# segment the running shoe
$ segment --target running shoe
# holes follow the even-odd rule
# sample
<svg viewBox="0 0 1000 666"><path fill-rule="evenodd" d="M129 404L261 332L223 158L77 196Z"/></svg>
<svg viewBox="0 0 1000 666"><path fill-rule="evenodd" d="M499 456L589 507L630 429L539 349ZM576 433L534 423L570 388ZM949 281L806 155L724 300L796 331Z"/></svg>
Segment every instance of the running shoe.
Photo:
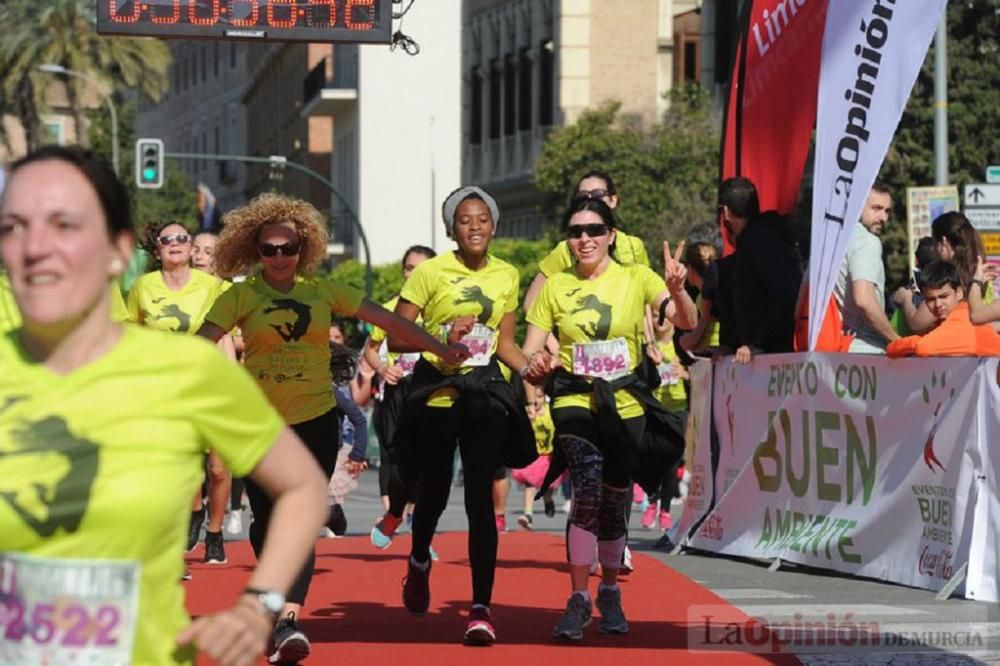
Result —
<svg viewBox="0 0 1000 666"><path fill-rule="evenodd" d="M429 578L432 562L428 560L426 571L414 565L412 559L408 558L408 574L403 580L402 598L405 607L411 614L419 616L424 615L428 610L430 601Z"/></svg>
<svg viewBox="0 0 1000 666"><path fill-rule="evenodd" d="M189 568L185 567L183 571L182 577L182 581L188 581L192 580L192 576L191 572Z"/></svg>
<svg viewBox="0 0 1000 666"><path fill-rule="evenodd" d="M299 629L294 612L289 612L286 617L278 621L271 635L272 652L268 658L268 664L297 664L308 656L311 650L309 641L305 634Z"/></svg>
<svg viewBox="0 0 1000 666"><path fill-rule="evenodd" d="M231 535L240 535L243 529L242 512L241 510L232 510L229 514L226 520L225 527L225 532Z"/></svg>
<svg viewBox="0 0 1000 666"><path fill-rule="evenodd" d="M553 632L553 637L577 641L581 640L583 636L583 630L592 622L592 611L590 601L579 594L572 594L569 599L563 615L554 627Z"/></svg>
<svg viewBox="0 0 1000 666"><path fill-rule="evenodd" d="M518 518L518 524L524 529L529 531L533 529L533 518L531 514L521 514Z"/></svg>
<svg viewBox="0 0 1000 666"><path fill-rule="evenodd" d="M672 519L669 511L665 511L661 510L659 513L659 530L664 531L669 530L672 525Z"/></svg>
<svg viewBox="0 0 1000 666"><path fill-rule="evenodd" d="M602 585L599 589L596 601L596 605L601 615L599 631L605 634L628 634L628 624L623 612L621 602L621 592L619 588L606 587Z"/></svg>
<svg viewBox="0 0 1000 666"><path fill-rule="evenodd" d="M491 622L491 614L489 609L479 606L474 606L470 612L469 617L469 622L465 631L463 642L467 645L478 646L484 646L493 644L496 640L496 634Z"/></svg>
<svg viewBox="0 0 1000 666"><path fill-rule="evenodd" d="M505 514L496 514L495 517L496 528L498 533L504 533L508 531L507 529L506 518Z"/></svg>
<svg viewBox="0 0 1000 666"><path fill-rule="evenodd" d="M347 519L341 504L335 504L330 507L328 520L326 526L337 536L342 536L346 533L347 527Z"/></svg>
<svg viewBox="0 0 1000 666"><path fill-rule="evenodd" d="M431 561L437 561L439 560L439 556L433 548L434 547L429 547L429 552Z"/></svg>
<svg viewBox="0 0 1000 666"><path fill-rule="evenodd" d="M619 575L627 575L633 572L635 568L633 562L631 550L628 545L626 545L623 552L621 567L619 571Z"/></svg>
<svg viewBox="0 0 1000 666"><path fill-rule="evenodd" d="M643 513L640 524L643 528L648 530L653 528L656 522L657 513L658 509L655 503L650 503Z"/></svg>
<svg viewBox="0 0 1000 666"><path fill-rule="evenodd" d="M544 497L544 512L547 517L554 517L556 512L555 501L549 497Z"/></svg>
<svg viewBox="0 0 1000 666"><path fill-rule="evenodd" d="M373 528L370 536L372 545L380 549L386 549L391 545L393 537L402 522L402 518L393 516L390 512L386 512L380 520Z"/></svg>
<svg viewBox="0 0 1000 666"><path fill-rule="evenodd" d="M192 552L196 547L199 541L200 533L205 516L204 506L200 511L191 511L191 519L189 525L189 530L188 539L186 547L186 552Z"/></svg>
<svg viewBox="0 0 1000 666"><path fill-rule="evenodd" d="M222 532L211 532L206 529L205 538L205 552L203 560L204 564L225 564L227 560L225 552L224 543Z"/></svg>

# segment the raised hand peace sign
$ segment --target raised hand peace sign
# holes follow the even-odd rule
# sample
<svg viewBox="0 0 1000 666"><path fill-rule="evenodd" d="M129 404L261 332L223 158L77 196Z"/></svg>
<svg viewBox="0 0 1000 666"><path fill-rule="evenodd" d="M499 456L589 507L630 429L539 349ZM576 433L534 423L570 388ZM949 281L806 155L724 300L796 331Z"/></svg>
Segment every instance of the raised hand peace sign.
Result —
<svg viewBox="0 0 1000 666"><path fill-rule="evenodd" d="M675 294L682 290L685 284L687 271L686 266L680 261L684 253L685 245L685 241L681 241L678 245L676 250L672 255L669 242L665 240L663 243L664 268L664 278L670 292Z"/></svg>

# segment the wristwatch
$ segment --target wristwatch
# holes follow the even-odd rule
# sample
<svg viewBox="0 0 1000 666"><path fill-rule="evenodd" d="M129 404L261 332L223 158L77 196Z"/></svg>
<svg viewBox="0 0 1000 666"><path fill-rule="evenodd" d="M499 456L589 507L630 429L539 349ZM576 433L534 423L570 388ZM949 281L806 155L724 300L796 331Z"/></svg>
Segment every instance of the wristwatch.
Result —
<svg viewBox="0 0 1000 666"><path fill-rule="evenodd" d="M243 590L243 594L251 596L255 598L264 610L276 617L279 616L284 607L286 600L284 595L275 591L248 587Z"/></svg>

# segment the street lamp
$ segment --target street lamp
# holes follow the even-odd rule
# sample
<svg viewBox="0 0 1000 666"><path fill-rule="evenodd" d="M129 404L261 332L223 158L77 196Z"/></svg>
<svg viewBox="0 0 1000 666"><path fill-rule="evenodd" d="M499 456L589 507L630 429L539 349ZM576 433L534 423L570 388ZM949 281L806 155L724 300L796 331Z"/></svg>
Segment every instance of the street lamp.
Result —
<svg viewBox="0 0 1000 666"><path fill-rule="evenodd" d="M37 67L38 70L50 74L70 76L82 79L94 85L103 96L108 107L111 119L112 147L112 164L116 177L119 173L118 123L116 109L110 92L104 93L100 82L95 78L87 74L67 68L58 64L42 64Z"/></svg>

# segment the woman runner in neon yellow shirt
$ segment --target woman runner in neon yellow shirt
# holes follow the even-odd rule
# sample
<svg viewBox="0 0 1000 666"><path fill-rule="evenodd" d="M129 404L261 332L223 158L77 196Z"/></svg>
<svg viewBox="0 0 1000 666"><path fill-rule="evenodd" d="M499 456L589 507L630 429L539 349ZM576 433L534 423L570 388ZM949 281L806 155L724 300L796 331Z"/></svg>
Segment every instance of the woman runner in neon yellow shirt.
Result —
<svg viewBox="0 0 1000 666"><path fill-rule="evenodd" d="M197 647L225 665L250 665L263 650L273 616L294 576L288 565L304 561L324 516L325 480L296 435L281 420L249 376L204 341L112 322L108 287L123 270L134 245L128 194L108 166L87 150L47 146L13 164L0 208L0 259L8 269L12 290L23 318L22 327L0 337L0 567L0 597L7 619L0 650L6 664L130 663L148 665L193 664ZM232 607L189 624L180 583L185 526L180 520L201 477L203 456L208 447L216 449L230 467L266 485L275 496L275 517L265 550L245 592Z"/></svg>
<svg viewBox="0 0 1000 666"><path fill-rule="evenodd" d="M557 333L562 364L545 386L552 401L552 417L556 430L556 452L567 461L573 484L573 505L567 535L572 591L565 613L553 630L554 636L579 641L592 616L587 582L596 547L602 568L602 581L596 602L601 614L601 633L627 633L628 625L621 607L621 594L616 582L627 535L626 515L634 478L650 492L683 449L683 431L650 392L649 382L659 382L641 375L645 310L647 305L657 310L666 301L665 316L682 328L693 327L698 311L684 289L686 271L679 260L684 244L673 257L664 242L665 280L645 265L622 265L611 257L616 240L615 219L610 209L600 200L580 200L571 205L564 218L567 241L576 261L573 266L549 278L530 311L524 350L533 359L525 376L536 383L549 374L551 365L539 354L549 333ZM648 432L661 434L662 454L650 459L639 458L639 442ZM548 477L558 475L561 467L553 465Z"/></svg>
<svg viewBox="0 0 1000 666"><path fill-rule="evenodd" d="M427 349L460 364L469 354L463 345L446 345L413 324L369 301L361 291L314 275L327 254L327 229L321 214L309 202L266 193L226 215L215 255L217 272L225 277L252 274L247 280L235 284L217 299L198 334L215 341L239 325L245 344L244 365L285 420L302 439L329 480L334 471L339 444L340 424L333 393L330 366L329 330L333 314L359 318L401 336L420 349ZM298 573L272 637L271 663L298 662L311 651L308 639L298 626L297 618L308 591L314 568L314 554ZM245 485L253 516L249 539L259 557L272 511L271 500L260 485L248 480Z"/></svg>

